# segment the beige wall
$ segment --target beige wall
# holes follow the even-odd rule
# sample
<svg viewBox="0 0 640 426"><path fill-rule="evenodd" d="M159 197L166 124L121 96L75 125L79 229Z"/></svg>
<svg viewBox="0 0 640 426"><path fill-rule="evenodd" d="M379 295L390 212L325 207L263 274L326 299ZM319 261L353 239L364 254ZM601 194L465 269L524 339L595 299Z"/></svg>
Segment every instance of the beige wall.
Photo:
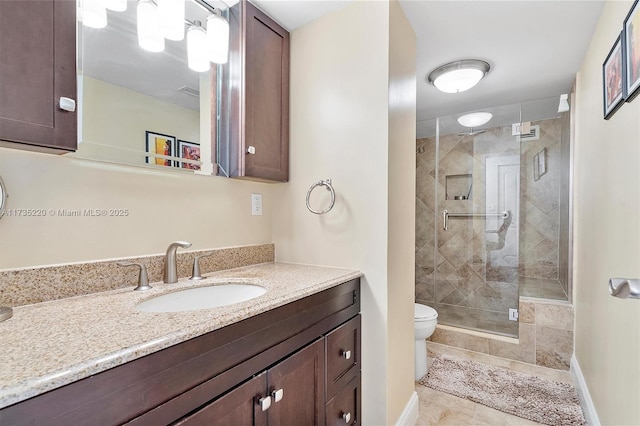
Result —
<svg viewBox="0 0 640 426"><path fill-rule="evenodd" d="M200 112L165 102L119 86L88 77L83 77L82 118L82 141L75 155L85 158L91 158L130 164L144 164L146 147L145 140L145 131L151 131L174 136L178 139L199 143L200 139Z"/></svg>
<svg viewBox="0 0 640 426"><path fill-rule="evenodd" d="M10 196L7 203L8 209L107 209L116 208L129 210L127 217L64 217L48 214L44 217L27 217L5 216L0 221L0 269L12 268L163 253L170 242L177 240L186 240L193 243L192 249L214 248L272 242L271 233L272 185L207 176L198 176L180 172L162 173L141 168L103 164L62 156L43 154L0 148L0 172ZM264 216L251 216L251 192L263 193Z"/></svg>
<svg viewBox="0 0 640 426"><path fill-rule="evenodd" d="M602 63L621 30L623 21L631 5L632 1L611 1L606 4L583 63L577 76L576 93L576 115L574 209L574 298L576 317L576 344L575 355L583 373L602 425L640 425L640 412L637 407L640 395L640 301L615 299L608 294L607 285L609 277L640 278L640 122L640 98L626 104L607 122L602 117Z"/></svg>
<svg viewBox="0 0 640 426"><path fill-rule="evenodd" d="M366 274L362 282L363 342L363 424L394 424L408 400L413 386L413 341L408 312L400 313L412 301L413 225L413 170L397 170L404 160L412 166L415 135L415 106L411 104L414 94L409 67L413 57L406 57L407 51L395 51L390 69L390 19L398 33L392 42L397 46L405 39L408 51L415 40L397 5L390 6L388 2L372 2L358 1L294 31L291 36L291 115L290 182L276 187L273 231L277 260L283 261L359 268ZM323 217L312 214L305 208L305 193L315 181L332 178L337 195L334 209ZM317 189L314 193L314 207L322 209L327 201L325 190ZM389 257L390 245L399 249L407 258ZM406 88L412 90L407 98L390 97L390 83L392 95L402 96ZM401 203L394 212L389 210L390 201ZM408 222L389 227L394 218ZM402 195L392 185L405 185ZM393 241L389 241L390 231L397 231ZM389 336L397 329L402 329L397 336ZM398 129L407 120L408 128ZM390 101L394 115L390 118ZM409 145L412 153L407 161ZM389 153L398 146L398 152ZM396 347L388 349L392 342Z"/></svg>
<svg viewBox="0 0 640 426"><path fill-rule="evenodd" d="M388 400L387 424L395 424L414 390L414 354L414 314L415 250L415 189L416 185L415 156L416 122L416 36L398 2L390 1L389 52L389 115L388 216L388 271L387 275L388 313L388 339L387 346L389 367L387 371L387 390Z"/></svg>

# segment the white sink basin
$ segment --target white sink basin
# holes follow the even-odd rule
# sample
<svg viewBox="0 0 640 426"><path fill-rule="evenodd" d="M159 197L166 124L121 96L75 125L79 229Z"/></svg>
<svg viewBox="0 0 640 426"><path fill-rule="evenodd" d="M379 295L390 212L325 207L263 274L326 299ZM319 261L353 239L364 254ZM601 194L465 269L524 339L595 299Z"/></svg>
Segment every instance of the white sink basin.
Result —
<svg viewBox="0 0 640 426"><path fill-rule="evenodd" d="M136 305L134 310L144 312L181 312L207 309L229 305L249 300L257 297L266 293L266 289L260 286L247 284L224 283L216 285L192 288L173 292L152 298Z"/></svg>

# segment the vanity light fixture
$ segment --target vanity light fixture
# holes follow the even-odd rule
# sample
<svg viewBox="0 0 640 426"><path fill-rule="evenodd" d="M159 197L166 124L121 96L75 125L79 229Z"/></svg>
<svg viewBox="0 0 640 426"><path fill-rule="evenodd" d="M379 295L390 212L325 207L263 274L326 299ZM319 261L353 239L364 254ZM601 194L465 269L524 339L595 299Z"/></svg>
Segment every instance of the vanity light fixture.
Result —
<svg viewBox="0 0 640 426"><path fill-rule="evenodd" d="M457 119L458 123L463 126L472 128L484 125L490 121L492 117L492 114L488 112L474 112L461 116Z"/></svg>
<svg viewBox="0 0 640 426"><path fill-rule="evenodd" d="M210 62L208 54L207 33L201 25L200 21L195 21L187 30L187 48L188 64L189 68L197 72L207 72L210 68Z"/></svg>
<svg viewBox="0 0 640 426"><path fill-rule="evenodd" d="M123 12L127 10L127 0L102 0L102 2L106 8L107 9L118 12Z"/></svg>
<svg viewBox="0 0 640 426"><path fill-rule="evenodd" d="M96 28L98 29L107 27L107 13L104 4L99 0L82 0L81 5L81 18L83 25L92 28Z"/></svg>
<svg viewBox="0 0 640 426"><path fill-rule="evenodd" d="M438 67L429 74L427 80L433 85L441 91L447 93L459 93L467 90L475 86L490 70L490 65L486 61L471 59L466 59L448 63Z"/></svg>
<svg viewBox="0 0 640 426"><path fill-rule="evenodd" d="M151 0L138 0L137 7L137 33L139 46L144 49L151 52L162 52L165 47L165 40L159 29L159 13L156 4Z"/></svg>
<svg viewBox="0 0 640 426"><path fill-rule="evenodd" d="M185 0L157 0L159 15L159 21L160 31L165 38L169 40L180 41L184 39L185 29Z"/></svg>
<svg viewBox="0 0 640 426"><path fill-rule="evenodd" d="M226 63L228 59L229 43L229 24L227 20L221 16L219 10L215 11L217 12L207 17L207 34L208 56L210 61L217 64L222 64Z"/></svg>

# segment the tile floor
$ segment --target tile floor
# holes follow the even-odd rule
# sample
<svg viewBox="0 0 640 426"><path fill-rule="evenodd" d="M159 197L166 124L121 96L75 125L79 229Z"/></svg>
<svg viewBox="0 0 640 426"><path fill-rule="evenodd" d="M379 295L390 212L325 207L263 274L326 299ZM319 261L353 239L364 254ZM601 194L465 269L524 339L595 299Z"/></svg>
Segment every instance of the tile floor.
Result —
<svg viewBox="0 0 640 426"><path fill-rule="evenodd" d="M417 426L446 425L464 426L468 425L489 426L528 426L541 424L515 416L442 392L428 388L416 383L416 390L420 402ZM447 348L447 354L461 358L468 359L514 370L520 372L531 374L564 383L573 383L569 372L557 370L492 356L476 352L455 348Z"/></svg>

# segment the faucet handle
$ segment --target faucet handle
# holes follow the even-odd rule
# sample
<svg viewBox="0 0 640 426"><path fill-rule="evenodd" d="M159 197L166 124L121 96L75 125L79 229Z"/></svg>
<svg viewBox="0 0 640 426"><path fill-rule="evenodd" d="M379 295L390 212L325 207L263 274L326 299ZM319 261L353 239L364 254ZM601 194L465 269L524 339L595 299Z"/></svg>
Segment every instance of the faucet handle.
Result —
<svg viewBox="0 0 640 426"><path fill-rule="evenodd" d="M195 255L194 257L194 261L193 265L192 276L188 279L193 280L199 280L203 279L200 272L199 259L206 257L212 256L215 252L211 252L201 255Z"/></svg>
<svg viewBox="0 0 640 426"><path fill-rule="evenodd" d="M140 270L138 280L138 285L134 290L136 291L153 289L149 284L147 270L144 264L140 263L126 262L117 262L117 265L122 267L135 266L139 267Z"/></svg>

